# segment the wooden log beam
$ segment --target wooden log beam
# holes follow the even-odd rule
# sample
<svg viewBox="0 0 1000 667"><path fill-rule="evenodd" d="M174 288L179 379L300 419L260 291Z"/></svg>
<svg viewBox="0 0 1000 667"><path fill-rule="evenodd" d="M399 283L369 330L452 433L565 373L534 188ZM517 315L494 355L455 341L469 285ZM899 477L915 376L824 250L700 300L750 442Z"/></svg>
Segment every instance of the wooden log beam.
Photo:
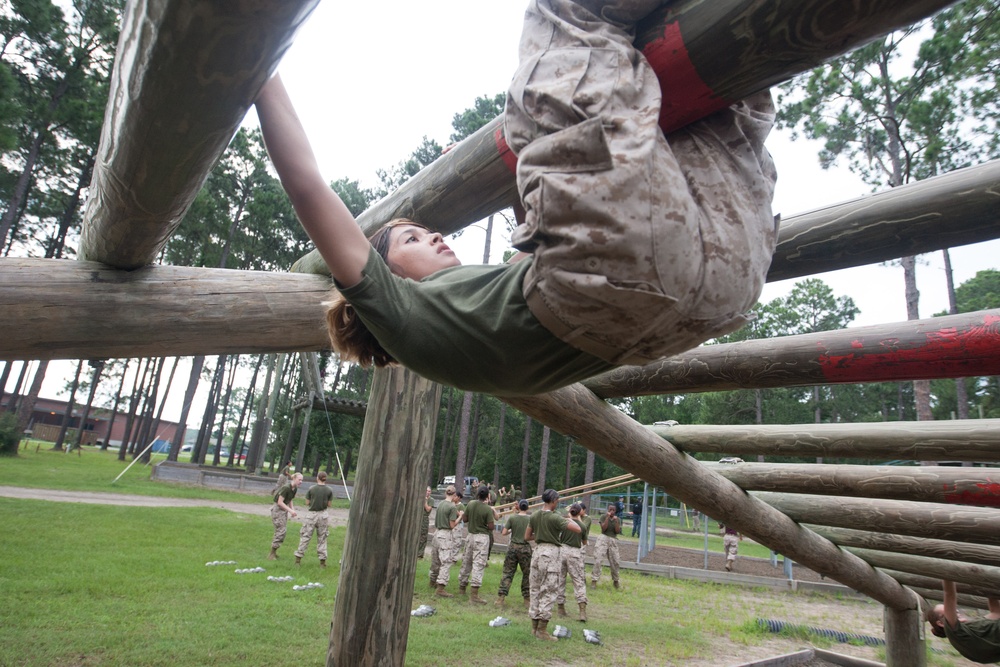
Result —
<svg viewBox="0 0 1000 667"><path fill-rule="evenodd" d="M851 547L845 549L856 555L875 567L891 569L934 578L939 580L944 579L1000 590L1000 567L959 562L907 554L903 554Z"/></svg>
<svg viewBox="0 0 1000 667"><path fill-rule="evenodd" d="M967 377L1000 374L1000 308L943 317L725 344L704 346L642 366L624 366L587 380L584 384L602 398L644 395L868 382Z"/></svg>
<svg viewBox="0 0 1000 667"><path fill-rule="evenodd" d="M235 133L254 98L290 44L294 33L319 0L246 0L237 4L198 0L148 0L127 3L110 84L111 90L81 234L79 258L130 270L153 262L187 211L211 169Z"/></svg>
<svg viewBox="0 0 1000 667"><path fill-rule="evenodd" d="M958 605L962 608L974 608L988 610L988 602L986 597L960 593L958 596ZM896 579L903 583L920 596L928 601L935 600L939 601L943 599L943 595L941 589L916 587L904 583L902 579Z"/></svg>
<svg viewBox="0 0 1000 667"><path fill-rule="evenodd" d="M906 586L916 589L922 589L929 594L921 593L924 598L940 600L942 596L941 579L885 568L879 568L884 572ZM955 582L959 593L967 597L976 596L979 601L977 605L985 609L986 596L1000 597L1000 588ZM969 600L975 604L974 600Z"/></svg>
<svg viewBox="0 0 1000 667"><path fill-rule="evenodd" d="M709 452L721 454L746 456L767 455L771 456L838 457L887 460L906 459L921 461L1000 461L1000 419L920 422L837 423L788 425L733 425L725 426L703 425L655 425L648 428L684 452Z"/></svg>
<svg viewBox="0 0 1000 667"><path fill-rule="evenodd" d="M333 413L364 417L367 410L367 403L363 401L330 397L323 397L314 395L311 401L307 398L299 401L292 405L292 409L302 409L311 403L314 409Z"/></svg>
<svg viewBox="0 0 1000 667"><path fill-rule="evenodd" d="M991 545L1000 545L1000 511L988 508L973 508L929 503L820 496L800 494L781 494L766 492L753 492L751 496L763 501L798 522L890 533Z"/></svg>
<svg viewBox="0 0 1000 667"><path fill-rule="evenodd" d="M322 303L329 289L329 280L318 276L167 266L146 267L129 272L111 269L99 263L58 260L5 258L0 265L0 359L93 359L123 357L223 354L322 349L328 346Z"/></svg>
<svg viewBox="0 0 1000 667"><path fill-rule="evenodd" d="M784 280L840 269L871 264L891 259L998 238L1000 231L1000 159L960 170L791 217L780 227L778 245L768 272L768 281Z"/></svg>
<svg viewBox="0 0 1000 667"><path fill-rule="evenodd" d="M541 396L503 399L509 404L559 432L573 438L596 454L662 488L678 499L733 527L763 544L822 574L860 591L887 606L901 610L918 608L917 597L889 577L876 571L861 560L799 525L787 516L746 493L724 478L655 436L614 407L601 400L581 385L577 384Z"/></svg>
<svg viewBox="0 0 1000 667"><path fill-rule="evenodd" d="M374 377L369 410L365 420L355 481L356 494L351 504L326 663L327 667L369 667L404 664L414 582L420 521L426 520L422 507L426 482L430 475L441 387L404 368L377 369Z"/></svg>
<svg viewBox="0 0 1000 667"><path fill-rule="evenodd" d="M915 23L952 4L954 0L881 0L828 7L828 0L733 0L722 5L694 0L684 0L663 7L640 24L636 40L660 79L663 96L660 124L667 133L747 96L781 82L896 29ZM359 222L368 233L394 217L411 217L448 235L517 201L513 170L516 161L503 136L501 116L430 165L366 213ZM296 270L324 274L328 271L315 250L298 261ZM980 225L980 232L993 239L1000 231ZM893 252L875 262L903 255ZM905 227L901 220L895 226Z"/></svg>
<svg viewBox="0 0 1000 667"><path fill-rule="evenodd" d="M986 565L1000 565L1000 547L928 538L918 538L881 532L871 532L847 528L841 528L811 524L803 524L809 529L843 547L853 547L895 552Z"/></svg>
<svg viewBox="0 0 1000 667"><path fill-rule="evenodd" d="M923 625L924 621L920 609L896 610L885 606L883 613L886 642L886 667L927 667L927 652L924 638Z"/></svg>
<svg viewBox="0 0 1000 667"><path fill-rule="evenodd" d="M709 468L725 477L747 491L765 491L904 500L1000 508L1000 468L923 466L885 466L805 464L741 463L736 465L724 464L707 464Z"/></svg>

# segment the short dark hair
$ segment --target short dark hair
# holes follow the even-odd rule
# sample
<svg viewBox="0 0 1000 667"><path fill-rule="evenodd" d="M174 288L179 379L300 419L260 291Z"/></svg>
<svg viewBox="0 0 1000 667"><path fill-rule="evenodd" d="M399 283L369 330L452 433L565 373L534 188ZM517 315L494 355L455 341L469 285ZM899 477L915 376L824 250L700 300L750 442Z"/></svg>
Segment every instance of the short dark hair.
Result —
<svg viewBox="0 0 1000 667"><path fill-rule="evenodd" d="M488 498L489 494L489 489L484 485L480 485L478 492L478 498L481 500Z"/></svg>
<svg viewBox="0 0 1000 667"><path fill-rule="evenodd" d="M548 503L554 502L559 499L559 495L557 491L553 489L546 489L542 494L541 499L542 497L543 502Z"/></svg>
<svg viewBox="0 0 1000 667"><path fill-rule="evenodd" d="M518 509L521 511L527 511L529 507L529 502L525 499L521 499L518 503Z"/></svg>
<svg viewBox="0 0 1000 667"><path fill-rule="evenodd" d="M581 512L581 508L579 504L574 504L569 507L569 511L572 516L578 516Z"/></svg>

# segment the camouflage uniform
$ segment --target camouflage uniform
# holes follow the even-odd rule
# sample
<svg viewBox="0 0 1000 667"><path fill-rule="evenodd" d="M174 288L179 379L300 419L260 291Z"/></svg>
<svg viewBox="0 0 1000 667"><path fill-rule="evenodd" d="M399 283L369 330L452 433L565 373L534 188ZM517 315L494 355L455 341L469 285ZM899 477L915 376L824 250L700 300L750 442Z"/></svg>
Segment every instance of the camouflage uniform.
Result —
<svg viewBox="0 0 1000 667"><path fill-rule="evenodd" d="M660 83L647 61L632 45L632 24L661 5L661 0L532 0L527 10L520 46L520 63L508 91L504 127L506 141L517 156L517 185L527 218L513 233L512 245L535 255L522 286L530 310L548 330L571 345L613 364L642 364L686 350L741 327L760 293L775 245L776 227L771 208L775 171L763 143L775 117L769 93L760 94L665 136L658 125L661 101Z"/></svg>
<svg viewBox="0 0 1000 667"><path fill-rule="evenodd" d="M430 582L440 585L447 585L450 577L450 569L454 559L455 548L453 531L449 523L457 519L458 513L456 506L448 500L444 500L438 506L435 516L435 522L436 530L432 550L431 568L429 574Z"/></svg>
<svg viewBox="0 0 1000 667"><path fill-rule="evenodd" d="M327 556L327 544L329 529L327 509L333 497L333 491L324 484L314 484L309 490L306 497L310 504L300 532L300 542L294 554L297 558L303 557L311 539L314 529L317 535L317 554L319 559L325 563Z"/></svg>
<svg viewBox="0 0 1000 667"><path fill-rule="evenodd" d="M724 531L723 542L724 552L726 556L727 565L727 569L731 569L737 558L738 548L738 532L727 527L723 527Z"/></svg>
<svg viewBox="0 0 1000 667"><path fill-rule="evenodd" d="M560 556L561 564L558 591L556 603L564 606L566 599L565 591L567 575L570 579L573 586L575 599L578 604L588 604L586 589L586 572L583 547L583 535L564 530L560 537L564 542L560 547ZM576 520L577 524L583 529L582 521Z"/></svg>
<svg viewBox="0 0 1000 667"><path fill-rule="evenodd" d="M522 576L521 583L521 594L524 599L530 599L530 571L532 556L531 546L523 538L525 528L512 525L512 521L524 519L523 524L527 525L527 516L516 515L508 519L507 525L510 530L511 539L504 560L501 583L499 587L498 594L505 597L509 594L510 587L518 567L520 566Z"/></svg>
<svg viewBox="0 0 1000 667"><path fill-rule="evenodd" d="M466 509L467 527L469 532L466 542L462 566L459 573L459 584L463 587L470 584L474 589L481 587L484 570L488 559L492 528L494 520L493 510L485 503L479 500L471 501Z"/></svg>
<svg viewBox="0 0 1000 667"><path fill-rule="evenodd" d="M424 558L428 540L429 528L429 521L430 509L425 509L422 515L421 528L417 551L419 560ZM425 499L425 507L429 507Z"/></svg>
<svg viewBox="0 0 1000 667"><path fill-rule="evenodd" d="M278 505L277 501L278 495L282 496L286 505L294 499L297 489L289 483L285 483L274 495L274 502L270 512L274 529L274 533L271 548L274 550L280 548L286 536L287 530L288 513Z"/></svg>
<svg viewBox="0 0 1000 667"><path fill-rule="evenodd" d="M532 555L530 574L530 595L529 616L533 619L548 621L551 617L552 608L556 601L558 593L559 575L561 568L560 547L558 539L559 533L567 520L553 512L541 510L533 514L530 523L536 542Z"/></svg>
<svg viewBox="0 0 1000 667"><path fill-rule="evenodd" d="M591 576L592 582L595 586L600 579L603 560L608 559L612 579L615 584L619 584L619 562L620 558L617 534L620 530L621 523L617 516L607 521L608 529L602 529L602 534L597 537L594 555L594 563Z"/></svg>

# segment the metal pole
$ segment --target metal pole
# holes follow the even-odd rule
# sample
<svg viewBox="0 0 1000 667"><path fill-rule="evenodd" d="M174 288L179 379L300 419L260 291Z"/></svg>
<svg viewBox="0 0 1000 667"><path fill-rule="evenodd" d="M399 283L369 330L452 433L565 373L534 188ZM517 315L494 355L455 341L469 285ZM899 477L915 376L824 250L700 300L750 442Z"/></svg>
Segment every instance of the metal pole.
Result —
<svg viewBox="0 0 1000 667"><path fill-rule="evenodd" d="M703 514L702 518L704 519L703 524L704 548L704 562L703 569L708 569L709 556L708 537L708 531L709 517Z"/></svg>

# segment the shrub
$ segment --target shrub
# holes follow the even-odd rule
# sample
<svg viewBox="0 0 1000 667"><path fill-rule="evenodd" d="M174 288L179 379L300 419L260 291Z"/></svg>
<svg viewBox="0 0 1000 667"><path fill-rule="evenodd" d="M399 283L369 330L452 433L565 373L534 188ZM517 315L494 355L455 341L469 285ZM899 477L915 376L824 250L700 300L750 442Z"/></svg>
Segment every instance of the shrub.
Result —
<svg viewBox="0 0 1000 667"><path fill-rule="evenodd" d="M16 456L20 439L20 434L18 433L16 416L12 413L6 412L0 415L0 455L12 456Z"/></svg>

